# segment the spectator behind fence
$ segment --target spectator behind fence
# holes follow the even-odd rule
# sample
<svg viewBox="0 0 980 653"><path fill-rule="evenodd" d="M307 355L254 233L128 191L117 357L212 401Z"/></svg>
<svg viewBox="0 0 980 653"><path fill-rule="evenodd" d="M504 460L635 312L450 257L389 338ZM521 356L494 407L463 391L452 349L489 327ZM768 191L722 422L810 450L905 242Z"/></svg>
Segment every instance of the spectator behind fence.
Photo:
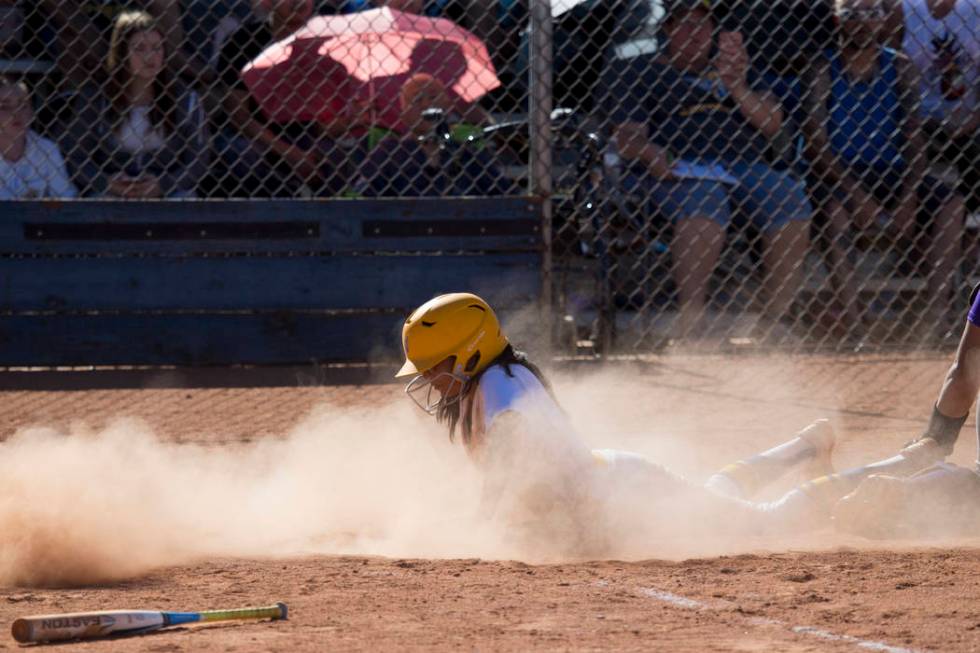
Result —
<svg viewBox="0 0 980 653"><path fill-rule="evenodd" d="M921 82L921 105L925 131L934 151L957 168L963 183L961 187L970 211L980 211L980 0L902 0L899 10L904 22L904 33L901 48L917 69Z"/></svg>
<svg viewBox="0 0 980 653"><path fill-rule="evenodd" d="M26 55L27 45L25 41L27 23L23 9L16 0L0 0L0 54L3 58L12 59L22 58Z"/></svg>
<svg viewBox="0 0 980 653"><path fill-rule="evenodd" d="M40 0L36 4L45 11L56 30L58 51L57 65L64 81L70 89L80 89L93 82L102 81L102 63L108 54L109 41L115 20L122 12L138 9L156 16L169 52L167 63L172 75L179 75L191 83L210 82L209 70L204 61L185 50L185 39L181 17L181 3L173 0Z"/></svg>
<svg viewBox="0 0 980 653"><path fill-rule="evenodd" d="M364 8L371 6L388 6L397 10L423 15L448 18L473 33L485 43L502 85L480 100L484 107L494 106L497 110L510 111L526 109L521 97L514 97L515 92L520 95L524 94L526 71L516 63L520 46L521 32L527 21L527 0L373 0L353 0L348 4ZM457 107L457 110L465 110L465 119L471 122L487 122L488 116L478 116L479 107Z"/></svg>
<svg viewBox="0 0 980 653"><path fill-rule="evenodd" d="M100 86L89 86L83 93L70 119L65 146L72 178L85 196L105 196L134 199L194 197L196 185L206 170L205 150L200 142L194 96L176 83L165 65L167 50L158 25L150 15L140 12L129 12L118 15L114 27L106 66L107 82Z"/></svg>
<svg viewBox="0 0 980 653"><path fill-rule="evenodd" d="M409 61L409 73L425 71L436 74L442 81L451 86L457 82L466 69L466 55L461 47L450 41L444 42L424 40L414 46ZM457 97L451 109L461 117L465 122L473 124L488 124L492 122L492 118L488 112L476 102L467 102ZM379 3L394 10L412 14L421 15L425 4L422 0L383 0ZM397 120L387 120L386 106L375 104L372 108L375 113L375 119L384 124L396 124ZM488 47L488 53L493 57L493 50L485 43ZM403 86L410 73L402 81ZM397 80L398 75L392 77Z"/></svg>
<svg viewBox="0 0 980 653"><path fill-rule="evenodd" d="M898 253L906 265L921 247L921 239L928 237L928 285L930 297L940 302L940 309L949 309L955 266L960 257L964 218L964 199L926 172L926 153L918 116L918 77L908 57L882 45L887 11L881 0L837 0L840 46L815 67L806 97L808 150L817 179L813 189L829 220L833 275L840 300L850 327L859 331L863 312L858 302L857 284L849 258L851 241L847 237L852 229L860 231L879 226L898 243Z"/></svg>
<svg viewBox="0 0 980 653"><path fill-rule="evenodd" d="M361 166L353 194L364 196L419 196L500 195L509 193L514 185L504 175L478 137L480 128L455 121L451 113L453 103L445 86L431 75L421 73L408 78L400 92L401 122L411 128L408 134L400 135L390 132L383 134L374 129L367 137L369 151ZM446 118L438 123L422 115L429 109L440 110ZM447 140L443 135L447 132L453 137Z"/></svg>
<svg viewBox="0 0 980 653"><path fill-rule="evenodd" d="M788 172L774 169L765 161L770 144L780 133L784 113L771 93L752 87L747 80L748 59L739 33L722 32L712 61L714 20L706 2L699 0L678 0L668 3L664 23L666 49L652 59L650 54L617 64L607 97L615 127L614 138L621 157L629 163L624 180L627 190L649 198L648 215L659 211L676 223L671 248L674 278L679 294L678 337L689 338L709 335L698 329L704 313L708 285L735 210L755 225L764 237L765 286L767 294L762 327L765 333L786 335L786 330L775 325L789 320L789 311L800 282L803 259L807 251L810 209L803 184Z"/></svg>
<svg viewBox="0 0 980 653"><path fill-rule="evenodd" d="M221 50L218 61L218 75L224 90L224 115L215 116L216 130L215 149L220 161L213 174L223 194L240 195L295 196L304 187L317 194L325 194L333 177L324 146L323 128L315 123L299 123L281 124L269 121L251 96L240 74L243 68L260 54L270 44L288 37L306 24L313 12L312 0L252 0L254 18L246 22L228 38ZM341 127L331 126L328 130L342 131Z"/></svg>
<svg viewBox="0 0 980 653"><path fill-rule="evenodd" d="M25 84L0 76L0 200L43 198L48 197L73 198L77 193L68 176L63 158L56 144L40 136L29 128L34 117L28 90Z"/></svg>

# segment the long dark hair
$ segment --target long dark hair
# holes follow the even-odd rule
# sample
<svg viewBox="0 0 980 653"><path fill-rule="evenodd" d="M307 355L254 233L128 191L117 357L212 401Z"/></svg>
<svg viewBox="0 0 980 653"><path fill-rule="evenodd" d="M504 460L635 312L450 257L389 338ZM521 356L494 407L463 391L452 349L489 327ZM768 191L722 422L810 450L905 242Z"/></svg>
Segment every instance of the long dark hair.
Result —
<svg viewBox="0 0 980 653"><path fill-rule="evenodd" d="M550 383L538 366L530 361L525 353L514 349L512 345L508 344L500 355L492 361L489 365L469 379L462 391L462 396L460 400L440 407L437 411L436 416L438 422L448 424L450 441L454 441L457 424L461 429L464 444L469 445L471 441L473 428L472 419L472 410L467 410L464 415L462 409L463 402L473 402L473 389L477 387L480 379L486 371L495 365L502 365L508 377L513 377L512 366L517 365L525 367L539 380L552 399L557 403L557 399ZM460 424L461 413L463 418Z"/></svg>
<svg viewBox="0 0 980 653"><path fill-rule="evenodd" d="M154 98L149 115L152 124L166 133L173 133L177 123L176 114L177 102L170 72L166 59L168 54L166 47L165 35L155 19L147 12L132 11L119 14L114 23L106 65L108 76L106 84L106 94L108 98L111 122L116 129L124 119L130 108L127 103L126 90L130 78L129 63L129 49L133 36L142 32L154 31L164 39L164 66L155 79L153 85Z"/></svg>

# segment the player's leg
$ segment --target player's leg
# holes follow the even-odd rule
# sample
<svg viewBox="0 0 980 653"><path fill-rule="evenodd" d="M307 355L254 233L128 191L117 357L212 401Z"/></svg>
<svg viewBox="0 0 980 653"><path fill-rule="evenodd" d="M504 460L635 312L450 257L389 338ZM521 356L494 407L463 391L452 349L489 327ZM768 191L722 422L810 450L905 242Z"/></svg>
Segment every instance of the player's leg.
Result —
<svg viewBox="0 0 980 653"><path fill-rule="evenodd" d="M756 527L765 532L802 532L830 525L834 508L841 499L854 491L868 478L874 476L904 477L930 467L943 459L940 447L931 438L917 442L903 449L898 455L867 465L820 477L802 484L774 502L746 502L757 514L762 515Z"/></svg>
<svg viewBox="0 0 980 653"><path fill-rule="evenodd" d="M867 478L874 475L907 476L933 465L943 457L941 448L931 439L920 440L905 448L897 455L871 464L817 477L793 489L778 500L766 502L753 502L745 500L765 485L793 469L808 464L818 463L828 466L834 439L832 430L824 419L809 426L787 442L767 451L729 466L712 476L704 486L712 492L735 500L741 508L740 525L745 530L756 533L775 534L806 531L829 525L834 507L841 498L851 493Z"/></svg>
<svg viewBox="0 0 980 653"><path fill-rule="evenodd" d="M832 473L831 456L835 440L834 432L828 420L820 419L809 425L786 442L746 459L731 464L711 476L705 484L707 488L722 495L743 499L750 498L767 485L793 470L803 470L803 477L808 479Z"/></svg>

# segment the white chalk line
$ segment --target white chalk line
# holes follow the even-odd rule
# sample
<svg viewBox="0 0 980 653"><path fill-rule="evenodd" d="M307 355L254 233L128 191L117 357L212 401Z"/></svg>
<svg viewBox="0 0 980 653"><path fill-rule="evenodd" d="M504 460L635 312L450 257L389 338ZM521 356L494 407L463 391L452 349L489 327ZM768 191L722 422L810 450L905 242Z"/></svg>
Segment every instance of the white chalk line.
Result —
<svg viewBox="0 0 980 653"><path fill-rule="evenodd" d="M643 595L680 607L688 609L698 609L707 608L707 605L698 601L667 592L649 588L641 588L637 591Z"/></svg>
<svg viewBox="0 0 980 653"><path fill-rule="evenodd" d="M752 617L747 620L754 625L774 626L788 630L794 633L831 641L850 643L860 648L888 653L921 653L915 649L893 646L886 643L872 640L865 640L854 636L837 634L829 631L810 626L794 626L780 620L763 617ZM731 602L720 600L704 602L653 588L639 588L638 592L644 596L684 609L698 610L727 608L734 607Z"/></svg>

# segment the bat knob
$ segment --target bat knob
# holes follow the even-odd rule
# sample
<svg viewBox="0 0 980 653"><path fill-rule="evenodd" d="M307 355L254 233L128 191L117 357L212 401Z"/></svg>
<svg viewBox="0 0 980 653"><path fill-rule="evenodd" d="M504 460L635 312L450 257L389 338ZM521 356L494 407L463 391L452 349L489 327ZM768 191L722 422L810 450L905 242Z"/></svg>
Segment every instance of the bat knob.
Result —
<svg viewBox="0 0 980 653"><path fill-rule="evenodd" d="M16 641L23 643L27 643L31 641L31 634L32 629L30 623L24 619L17 619L13 622L11 630L12 635Z"/></svg>
<svg viewBox="0 0 980 653"><path fill-rule="evenodd" d="M277 605L280 609L280 613L279 620L288 620L288 608L286 604L282 602L277 602L276 606Z"/></svg>

